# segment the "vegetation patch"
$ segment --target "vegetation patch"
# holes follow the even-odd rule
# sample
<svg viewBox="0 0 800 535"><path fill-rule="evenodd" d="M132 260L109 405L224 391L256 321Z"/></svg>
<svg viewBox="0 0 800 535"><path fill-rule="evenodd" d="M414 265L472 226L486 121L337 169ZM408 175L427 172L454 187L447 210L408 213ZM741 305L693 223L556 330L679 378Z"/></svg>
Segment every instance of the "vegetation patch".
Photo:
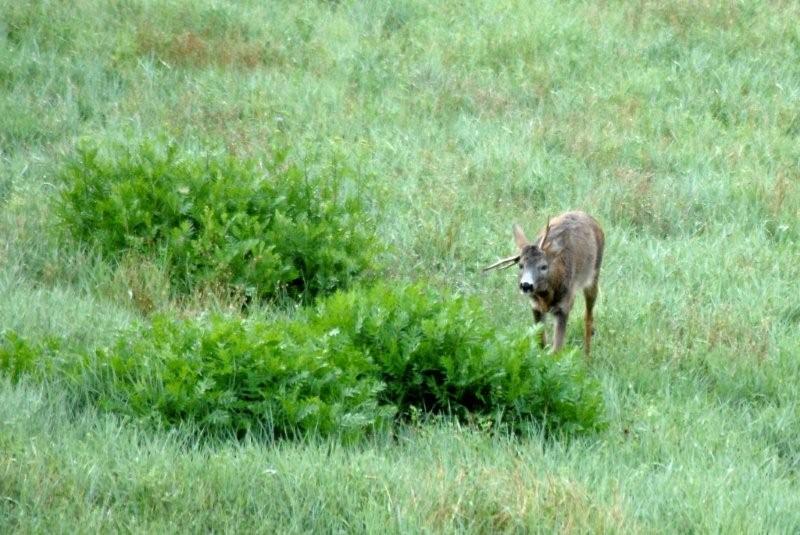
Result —
<svg viewBox="0 0 800 535"><path fill-rule="evenodd" d="M154 25L152 9L145 9L133 16L136 28L134 40L136 55L153 57L169 67L196 68L215 67L237 69L252 69L265 66L281 65L287 62L286 51L274 41L275 37L266 33L260 25L254 25L228 6L218 6L210 8L186 7L177 5L166 9L159 9L160 20Z"/></svg>
<svg viewBox="0 0 800 535"><path fill-rule="evenodd" d="M539 350L533 331L523 332L497 330L477 300L428 289L419 284L398 290L381 285L365 291L339 293L322 302L303 327L314 336L339 338L372 362L385 388L379 396L382 401L396 406L402 415L416 408L429 412L449 413L464 417L473 414L498 416L514 424L536 419L555 428L578 430L600 427L602 418L602 398L594 382L588 378L579 359L570 354L549 355Z"/></svg>
<svg viewBox="0 0 800 535"><path fill-rule="evenodd" d="M279 51L265 46L261 42L250 41L237 34L233 35L222 41L213 40L207 34L185 31L176 35L167 35L150 27L146 27L138 31L136 38L140 54L152 55L168 65L191 67L217 66L251 68L266 64L284 62Z"/></svg>
<svg viewBox="0 0 800 535"><path fill-rule="evenodd" d="M360 195L344 191L352 182L352 170L333 162L314 172L291 161L287 149L276 147L265 161L242 160L218 153L197 155L182 151L173 143L144 142L136 147L117 146L105 152L90 143L82 146L61 172L62 191L56 207L64 230L75 240L94 247L108 258L117 259L128 253L147 255L165 261L174 290L185 293L199 287L226 285L252 298L311 297L347 286L369 267L377 247Z"/></svg>
<svg viewBox="0 0 800 535"><path fill-rule="evenodd" d="M395 415L407 416L419 412L449 414L462 419L477 417L485 423L501 422L518 431L533 420L552 431L573 432L601 428L603 407L599 389L572 354L542 355L531 333L515 336L493 330L478 301L412 286L404 289L379 287L340 292L292 318L269 321L218 316L199 320L179 320L158 316L145 326L122 333L110 347L94 350L61 348L52 341L34 344L8 332L0 344L0 369L15 380L24 374L65 380L73 391L104 409L169 426L190 423L206 431L241 436L256 428L278 438L314 434L356 438L391 422Z"/></svg>

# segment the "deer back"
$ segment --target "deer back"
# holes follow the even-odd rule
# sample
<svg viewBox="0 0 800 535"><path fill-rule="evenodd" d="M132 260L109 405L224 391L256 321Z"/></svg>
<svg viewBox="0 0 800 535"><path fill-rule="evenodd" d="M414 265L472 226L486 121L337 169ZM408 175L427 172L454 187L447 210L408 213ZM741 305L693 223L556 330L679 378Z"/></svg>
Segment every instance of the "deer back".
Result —
<svg viewBox="0 0 800 535"><path fill-rule="evenodd" d="M586 213L577 211L564 213L550 221L549 228L540 233L537 241L558 266L554 273L560 280L552 281L571 293L592 285L596 280L601 261L604 242L604 234L597 221Z"/></svg>

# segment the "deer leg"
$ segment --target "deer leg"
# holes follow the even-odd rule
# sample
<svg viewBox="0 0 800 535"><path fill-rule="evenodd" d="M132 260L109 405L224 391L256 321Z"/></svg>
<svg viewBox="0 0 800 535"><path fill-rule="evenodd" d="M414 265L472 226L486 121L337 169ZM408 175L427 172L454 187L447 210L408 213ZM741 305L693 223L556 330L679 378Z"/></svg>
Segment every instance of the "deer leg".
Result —
<svg viewBox="0 0 800 535"><path fill-rule="evenodd" d="M535 324L542 324L544 320L544 313L537 309L533 309L533 315ZM546 345L546 338L544 328L542 327L539 332L538 336L539 346L542 348Z"/></svg>
<svg viewBox="0 0 800 535"><path fill-rule="evenodd" d="M563 345L565 334L568 316L569 313L560 310L554 313L555 321L555 327L553 348L553 352L559 351Z"/></svg>
<svg viewBox="0 0 800 535"><path fill-rule="evenodd" d="M591 339L594 332L593 323L593 308L598 292L598 287L596 283L584 290L586 309L584 324L584 351L587 358L590 356L591 344Z"/></svg>

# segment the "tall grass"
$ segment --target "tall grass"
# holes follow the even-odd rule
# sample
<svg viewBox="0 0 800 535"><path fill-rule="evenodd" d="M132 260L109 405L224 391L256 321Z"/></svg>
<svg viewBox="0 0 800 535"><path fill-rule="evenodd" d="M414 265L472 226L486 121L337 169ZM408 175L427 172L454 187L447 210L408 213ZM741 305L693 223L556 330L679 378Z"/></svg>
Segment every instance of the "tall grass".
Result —
<svg viewBox="0 0 800 535"><path fill-rule="evenodd" d="M539 226L549 214L577 206L597 215L608 235L591 368L603 386L611 424L602 434L561 442L534 435L514 438L423 421L355 448L328 443L193 443L188 432L151 432L126 421L71 406L58 385L0 384L0 531L98 530L433 531L791 532L800 524L798 391L800 190L800 29L796 2L564 2L285 2L109 3L93 0L16 2L0 0L0 327L101 347L140 315L130 294L149 299L147 308L180 316L229 306L224 297L200 293L178 300L161 294L158 269L135 261L116 266L52 239L52 201L58 192L53 178L83 136L119 142L163 134L189 150L212 143L238 158L261 158L275 138L292 140L294 153L310 162L341 153L376 201L366 207L379 223L373 231L391 247L377 259L387 283L403 285L420 275L477 297L497 324L527 329L531 313L514 290L513 274L482 276L478 268L511 251L510 223ZM580 325L573 319L567 334L568 345L580 345ZM263 306L250 314L292 314Z"/></svg>

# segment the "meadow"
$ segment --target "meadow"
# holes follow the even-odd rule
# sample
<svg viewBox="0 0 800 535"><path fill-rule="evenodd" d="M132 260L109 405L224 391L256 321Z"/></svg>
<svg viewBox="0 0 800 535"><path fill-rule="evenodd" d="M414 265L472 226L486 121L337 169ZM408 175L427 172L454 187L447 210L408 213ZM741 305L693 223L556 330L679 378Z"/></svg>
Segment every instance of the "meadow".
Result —
<svg viewBox="0 0 800 535"><path fill-rule="evenodd" d="M418 281L476 302L492 327L528 336L533 319L510 271L482 275L481 268L513 252L511 225L518 221L531 235L553 214L578 207L598 217L607 236L589 371L603 396L605 426L577 434L515 433L457 419L416 414L387 431L353 442L323 436L271 441L255 437L201 437L181 424L160 428L75 398L64 381L0 372L0 532L439 532L786 533L800 530L800 66L800 4L789 1L475 1L200 1L0 0L0 331L60 340L91 353L112 344L117 333L154 317L197 318L210 314L288 319L302 313L291 297L248 301L204 285L184 292L157 261L136 255L111 260L94 246L65 239L58 210L65 172L83 143L128 146L165 138L186 154L258 161L284 146L312 177L324 162L341 161L361 199L366 234L385 244L371 259L370 278L401 290ZM567 345L580 351L583 305L580 297L568 326Z"/></svg>

